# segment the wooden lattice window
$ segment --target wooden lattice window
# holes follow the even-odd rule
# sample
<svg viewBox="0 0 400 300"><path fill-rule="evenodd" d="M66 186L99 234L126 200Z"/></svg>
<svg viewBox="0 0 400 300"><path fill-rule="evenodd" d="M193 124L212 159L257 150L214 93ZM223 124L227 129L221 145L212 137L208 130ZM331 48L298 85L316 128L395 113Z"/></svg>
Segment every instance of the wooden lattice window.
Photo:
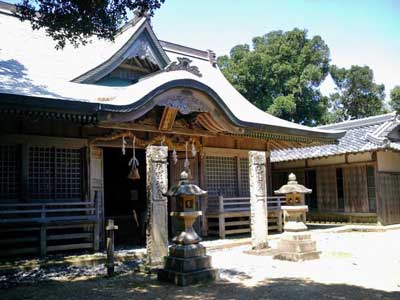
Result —
<svg viewBox="0 0 400 300"><path fill-rule="evenodd" d="M209 193L210 196L217 196L220 194L226 197L233 197L237 196L237 186L238 182L237 175L237 165L236 158L234 157L207 156L205 160L206 174L206 189Z"/></svg>
<svg viewBox="0 0 400 300"><path fill-rule="evenodd" d="M80 149L55 149L55 179L56 177L55 186L55 194L57 199L77 199L81 198L82 188L82 153Z"/></svg>
<svg viewBox="0 0 400 300"><path fill-rule="evenodd" d="M20 189L20 179L21 175L20 171L19 148L17 145L0 145L0 201L6 201L18 199L20 195L19 193Z"/></svg>
<svg viewBox="0 0 400 300"><path fill-rule="evenodd" d="M249 162L248 158L241 158L239 159L240 171L240 196L242 197L246 197L250 196L249 176Z"/></svg>
<svg viewBox="0 0 400 300"><path fill-rule="evenodd" d="M81 198L82 184L82 158L81 150L77 149L63 149L51 147L33 146L29 148L29 161L28 184L29 198L34 199L48 200L55 199L77 199Z"/></svg>

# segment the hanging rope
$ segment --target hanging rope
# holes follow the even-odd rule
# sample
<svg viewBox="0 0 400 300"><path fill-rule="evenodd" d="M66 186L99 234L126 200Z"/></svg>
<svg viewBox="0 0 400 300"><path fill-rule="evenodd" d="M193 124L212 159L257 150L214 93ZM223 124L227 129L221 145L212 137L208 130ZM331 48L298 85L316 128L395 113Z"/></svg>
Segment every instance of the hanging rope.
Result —
<svg viewBox="0 0 400 300"><path fill-rule="evenodd" d="M189 175L190 173L190 163L188 157L188 141L186 141L185 146L185 157L184 168Z"/></svg>
<svg viewBox="0 0 400 300"><path fill-rule="evenodd" d="M196 150L194 142L192 140L192 144L191 147L192 145L191 150L192 156L195 157L197 153L197 150Z"/></svg>
<svg viewBox="0 0 400 300"><path fill-rule="evenodd" d="M175 147L174 147L172 155L172 158L175 165L177 164L178 160L177 152L176 151Z"/></svg>
<svg viewBox="0 0 400 300"><path fill-rule="evenodd" d="M138 170L139 162L137 158L136 159L135 150L135 146L136 138L134 135L132 141L132 146L133 154L131 159L129 162L129 166L131 166L131 170L128 176L128 178L135 180L136 179L140 179L139 168Z"/></svg>
<svg viewBox="0 0 400 300"><path fill-rule="evenodd" d="M127 143L125 139L125 136L122 136L122 154L125 155L126 153L126 145Z"/></svg>

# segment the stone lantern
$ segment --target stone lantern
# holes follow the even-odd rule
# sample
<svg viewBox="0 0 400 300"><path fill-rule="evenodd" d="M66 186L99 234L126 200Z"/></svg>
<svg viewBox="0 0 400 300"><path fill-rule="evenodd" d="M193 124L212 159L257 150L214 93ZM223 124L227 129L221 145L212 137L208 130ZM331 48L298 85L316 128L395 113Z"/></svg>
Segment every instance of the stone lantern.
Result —
<svg viewBox="0 0 400 300"><path fill-rule="evenodd" d="M292 172L288 178L288 183L284 185L279 189L275 191L275 194L282 195L286 195L286 205L280 207L283 211L284 217L284 231L289 232L295 232L308 230L305 224L306 218L306 212L308 212L308 206L304 204L304 194L310 193L313 191L307 188L296 181L296 177Z"/></svg>
<svg viewBox="0 0 400 300"><path fill-rule="evenodd" d="M170 282L178 285L183 286L216 280L218 276L218 270L211 268L211 257L207 255L205 247L200 244L201 239L193 228L193 224L198 216L202 215L202 212L198 210L196 203L196 196L206 195L208 193L196 185L190 183L188 179L188 173L183 171L180 176L180 180L178 184L171 187L165 196L170 197L176 197L177 211L171 212L171 216L179 219L183 225L182 231L172 239L173 243L169 250L169 254L165 259L165 268L158 271L158 279L162 281Z"/></svg>
<svg viewBox="0 0 400 300"><path fill-rule="evenodd" d="M319 257L320 252L316 251L316 242L311 239L311 235L307 231L307 226L305 225L306 217L306 212L308 212L308 206L304 204L304 194L313 192L312 190L305 187L296 181L296 177L292 172L288 179L288 183L275 191L275 194L286 195L286 205L282 206L281 207L284 217L284 233L281 239L278 243L278 254L274 256L274 258L292 261L300 261L320 258Z"/></svg>

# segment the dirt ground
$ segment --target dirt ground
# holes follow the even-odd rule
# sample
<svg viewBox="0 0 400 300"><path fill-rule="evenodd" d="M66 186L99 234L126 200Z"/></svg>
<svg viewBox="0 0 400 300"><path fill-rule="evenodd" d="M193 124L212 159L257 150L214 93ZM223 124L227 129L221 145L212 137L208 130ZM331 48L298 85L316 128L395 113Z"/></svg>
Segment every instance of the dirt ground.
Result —
<svg viewBox="0 0 400 300"><path fill-rule="evenodd" d="M313 234L322 253L320 260L296 263L274 260L269 256L253 256L242 253L249 247L244 246L223 250L210 251L214 266L220 269L220 280L215 283L182 288L158 282L153 276L130 272L124 272L111 279L100 276L80 276L72 278L64 275L48 281L16 286L0 291L0 300L27 299L55 299L60 300L75 299L136 299L221 299L225 300L254 299L283 299L287 300L312 299L342 300L351 299L359 300L393 299L400 300L400 230L378 233L317 233ZM276 240L270 242L271 247L275 247Z"/></svg>

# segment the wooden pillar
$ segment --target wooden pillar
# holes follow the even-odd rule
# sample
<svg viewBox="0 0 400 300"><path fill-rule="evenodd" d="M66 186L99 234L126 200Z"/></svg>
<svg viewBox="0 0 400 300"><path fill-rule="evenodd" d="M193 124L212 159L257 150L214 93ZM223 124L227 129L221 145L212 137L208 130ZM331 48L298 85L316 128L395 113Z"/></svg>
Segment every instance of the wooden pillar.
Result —
<svg viewBox="0 0 400 300"><path fill-rule="evenodd" d="M149 145L146 150L147 186L147 227L146 232L147 246L147 263L150 265L158 265L162 264L164 256L167 256L168 252L168 211L167 198L163 194L167 192L168 186L168 171L167 167L168 149L166 146L155 146Z"/></svg>
<svg viewBox="0 0 400 300"><path fill-rule="evenodd" d="M94 241L93 249L96 253L104 244L104 196L103 163L103 149L95 146L91 146L89 150L90 161L89 162L90 166L89 170L90 180L90 199L95 203L96 211L96 216L97 218L96 223L93 227Z"/></svg>
<svg viewBox="0 0 400 300"><path fill-rule="evenodd" d="M267 236L268 238L268 227L267 202L266 165L266 153L259 151L249 151L249 173L251 216L251 228L252 250L260 250L268 247Z"/></svg>
<svg viewBox="0 0 400 300"><path fill-rule="evenodd" d="M208 222L206 212L207 212L208 202L208 196L206 195L201 197L200 196L201 206L202 215L201 218L202 222L201 223L201 231L200 229L201 236L207 236L208 234ZM198 154L198 171L199 185L201 188L205 190L205 155L201 148Z"/></svg>
<svg viewBox="0 0 400 300"><path fill-rule="evenodd" d="M272 167L270 157L270 151L267 151L266 154L266 165L267 171L266 169L267 175L267 191L269 196L273 196L272 187Z"/></svg>
<svg viewBox="0 0 400 300"><path fill-rule="evenodd" d="M108 219L107 226L106 225L107 239L106 243L107 253L107 260L106 264L107 270L107 275L110 277L114 275L114 265L115 267L114 260L114 230L118 230L118 226L114 225L114 220L110 219Z"/></svg>

